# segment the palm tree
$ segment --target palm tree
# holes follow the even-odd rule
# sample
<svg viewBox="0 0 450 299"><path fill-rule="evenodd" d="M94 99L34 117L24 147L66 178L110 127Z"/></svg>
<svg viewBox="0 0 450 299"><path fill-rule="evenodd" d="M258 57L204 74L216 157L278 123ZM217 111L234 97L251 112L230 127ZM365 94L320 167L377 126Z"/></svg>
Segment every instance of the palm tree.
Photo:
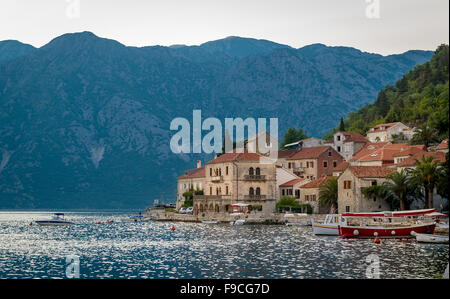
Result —
<svg viewBox="0 0 450 299"><path fill-rule="evenodd" d="M392 192L392 197L396 200L398 200L400 206L400 210L405 210L409 208L410 203L414 200L413 196L417 193L417 187L411 179L411 177L408 171L402 169L400 172L394 172L390 173L387 177L387 181L383 183L383 187L384 187L390 192Z"/></svg>
<svg viewBox="0 0 450 299"><path fill-rule="evenodd" d="M381 185L377 185L364 188L362 191L367 197L378 197L383 199L390 204L391 209L396 209L405 210L409 209L409 205L415 200L413 199L420 197L419 190L417 185L412 178L409 171L405 170L401 170L400 172L391 172L386 178L388 179Z"/></svg>
<svg viewBox="0 0 450 299"><path fill-rule="evenodd" d="M411 141L413 145L414 144L423 144L427 147L431 144L438 141L438 138L436 130L428 126L425 125L420 128L415 130L415 133Z"/></svg>
<svg viewBox="0 0 450 299"><path fill-rule="evenodd" d="M320 186L319 193L319 204L322 206L330 206L334 205L336 209L337 208L338 198L338 182L336 177L332 177L332 178L327 179L326 183L325 183Z"/></svg>
<svg viewBox="0 0 450 299"><path fill-rule="evenodd" d="M440 164L438 161L434 161L434 157L430 156L423 156L421 161L415 159L416 164L416 168L412 172L412 178L415 183L420 186L424 189L426 204L428 208L433 208L433 193L434 189L437 185L440 179L440 171L441 173Z"/></svg>

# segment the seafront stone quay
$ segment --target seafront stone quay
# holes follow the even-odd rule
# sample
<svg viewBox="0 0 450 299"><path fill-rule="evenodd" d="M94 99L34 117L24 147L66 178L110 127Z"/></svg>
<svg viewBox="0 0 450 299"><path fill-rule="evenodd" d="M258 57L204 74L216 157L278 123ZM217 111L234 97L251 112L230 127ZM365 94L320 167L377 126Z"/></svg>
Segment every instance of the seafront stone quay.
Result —
<svg viewBox="0 0 450 299"><path fill-rule="evenodd" d="M311 221L323 221L326 215L320 214L305 215L300 217L286 217L287 214L281 213L274 213L270 214L260 213L251 213L237 216L232 214L226 214L212 215L208 214L202 215L182 214L170 211L166 211L165 209L155 209L147 208L145 215L155 221L170 221L191 222L212 221L216 221L226 223L239 219L244 219L246 224L270 224L277 225L284 224L288 221L303 224L311 223Z"/></svg>

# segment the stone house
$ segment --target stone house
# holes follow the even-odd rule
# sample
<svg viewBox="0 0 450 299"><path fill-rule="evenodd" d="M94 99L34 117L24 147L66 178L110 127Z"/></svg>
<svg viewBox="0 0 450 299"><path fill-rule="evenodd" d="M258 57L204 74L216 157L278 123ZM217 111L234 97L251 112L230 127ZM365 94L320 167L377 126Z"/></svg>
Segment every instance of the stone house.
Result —
<svg viewBox="0 0 450 299"><path fill-rule="evenodd" d="M179 210L184 203L185 198L182 194L191 190L203 190L205 183L205 167L201 165L200 159L197 163L197 168L184 171L186 172L182 175L177 178L177 194L176 209Z"/></svg>
<svg viewBox="0 0 450 299"><path fill-rule="evenodd" d="M296 178L294 179L284 183L279 186L280 192L280 197L286 196L290 196L296 198L294 199L300 200L301 193L300 192L301 186L302 186L310 182L310 180L303 178Z"/></svg>
<svg viewBox="0 0 450 299"><path fill-rule="evenodd" d="M323 176L331 176L333 172L333 168L343 161L343 157L329 145L327 146L323 146L307 148L303 148L285 159L286 163L284 167L290 170L299 177L313 180Z"/></svg>
<svg viewBox="0 0 450 299"><path fill-rule="evenodd" d="M391 142L394 140L393 135L400 135L400 134L404 135L405 139L409 140L413 137L414 133L412 129L400 122L396 122L392 123L380 124L370 129L366 133L367 139L371 142Z"/></svg>
<svg viewBox="0 0 450 299"><path fill-rule="evenodd" d="M333 134L333 139L329 140L326 144L332 146L338 153L342 155L345 161L349 161L352 156L357 152L363 148L365 144L369 142L364 136L358 133L352 132L345 132L341 131Z"/></svg>
<svg viewBox="0 0 450 299"><path fill-rule="evenodd" d="M438 152L447 153L449 152L448 143L448 138L444 140L434 149Z"/></svg>
<svg viewBox="0 0 450 299"><path fill-rule="evenodd" d="M391 168L383 166L350 166L338 177L338 213L358 212L362 212L385 211L390 210L389 204L383 200L378 198L369 198L363 194L362 189L368 187L375 185L380 185L386 181L386 176L393 171Z"/></svg>
<svg viewBox="0 0 450 299"><path fill-rule="evenodd" d="M319 203L319 199L320 187L325 184L326 184L328 180L333 177L324 176L309 182L305 184L300 187L300 203L305 204L309 204L312 208L314 214L319 214L328 213L331 207L326 206L322 207Z"/></svg>
<svg viewBox="0 0 450 299"><path fill-rule="evenodd" d="M207 163L205 167L204 195L194 195L194 215L199 215L206 214L211 215L231 212L231 205L237 203L261 207L263 214L269 214L275 211L275 207L278 194L276 176L276 164L272 163L265 163L264 156L254 153L233 151L222 155Z"/></svg>

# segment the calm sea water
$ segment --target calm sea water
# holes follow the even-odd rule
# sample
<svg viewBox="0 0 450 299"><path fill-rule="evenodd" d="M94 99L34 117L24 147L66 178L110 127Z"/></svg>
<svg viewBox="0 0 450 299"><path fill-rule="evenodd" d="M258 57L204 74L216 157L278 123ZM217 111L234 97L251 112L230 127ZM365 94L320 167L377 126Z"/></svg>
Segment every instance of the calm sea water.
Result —
<svg viewBox="0 0 450 299"><path fill-rule="evenodd" d="M175 223L175 231L171 231L172 223L162 222L136 223L121 222L132 213L66 213L66 218L75 221L76 225L65 227L41 227L37 225L29 226L30 220L46 219L51 213L37 212L0 212L0 278L66 278L67 256L72 255L80 256L80 278L365 278L369 264L365 259L370 255L379 257L381 278L432 278L443 273L449 258L449 245L419 244L414 241L384 240L378 245L369 240L344 240L339 238L313 236L311 227L264 226L245 225L240 226ZM114 223L97 225L93 222L114 219Z"/></svg>

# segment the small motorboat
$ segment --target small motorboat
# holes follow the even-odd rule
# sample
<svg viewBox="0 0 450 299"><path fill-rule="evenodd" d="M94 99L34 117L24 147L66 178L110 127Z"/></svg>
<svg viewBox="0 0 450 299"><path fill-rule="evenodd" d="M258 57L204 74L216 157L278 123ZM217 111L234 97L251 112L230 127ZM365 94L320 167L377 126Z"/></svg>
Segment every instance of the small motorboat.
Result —
<svg viewBox="0 0 450 299"><path fill-rule="evenodd" d="M415 235L417 242L422 243L430 243L445 244L449 244L449 236L438 235L430 234L421 234L417 233Z"/></svg>
<svg viewBox="0 0 450 299"><path fill-rule="evenodd" d="M328 214L325 219L324 223L317 223L313 222L312 225L313 229L313 233L316 235L336 236L340 235L339 234L338 226L341 224L346 224L345 219L340 217L340 215L336 214Z"/></svg>
<svg viewBox="0 0 450 299"><path fill-rule="evenodd" d="M243 219L236 219L238 220L230 221L230 225L243 225L245 224L245 220Z"/></svg>
<svg viewBox="0 0 450 299"><path fill-rule="evenodd" d="M34 222L41 226L64 226L73 225L74 223L70 221L65 220L64 217L64 213L55 213L51 219L47 220L38 220Z"/></svg>

